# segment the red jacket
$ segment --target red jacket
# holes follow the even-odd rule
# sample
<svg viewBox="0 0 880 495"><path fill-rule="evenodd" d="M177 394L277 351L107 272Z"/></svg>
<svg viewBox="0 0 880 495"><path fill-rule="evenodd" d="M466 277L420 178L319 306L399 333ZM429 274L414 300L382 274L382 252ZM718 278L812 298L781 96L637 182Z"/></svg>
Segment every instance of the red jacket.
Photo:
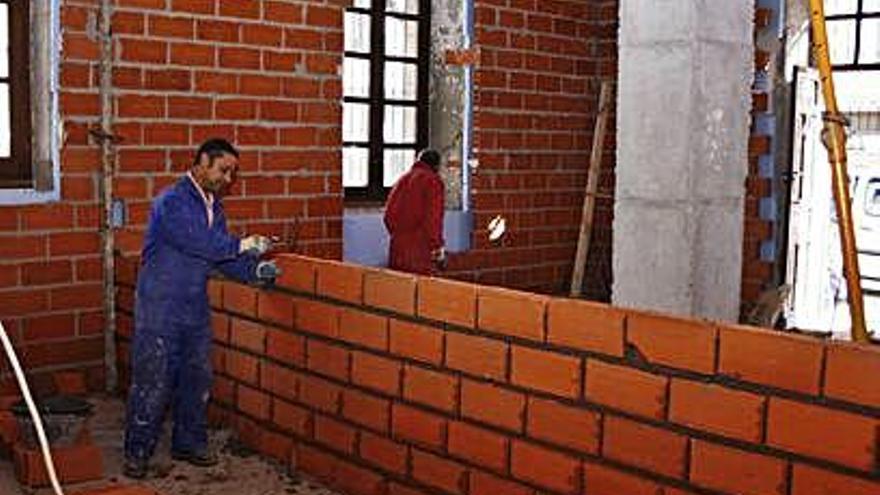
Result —
<svg viewBox="0 0 880 495"><path fill-rule="evenodd" d="M431 252L444 246L443 231L443 221L444 185L438 174L428 165L422 162L416 162L407 173L400 177L389 194L384 215L384 222L390 236L389 267L393 269L420 274L432 274L436 270Z"/></svg>

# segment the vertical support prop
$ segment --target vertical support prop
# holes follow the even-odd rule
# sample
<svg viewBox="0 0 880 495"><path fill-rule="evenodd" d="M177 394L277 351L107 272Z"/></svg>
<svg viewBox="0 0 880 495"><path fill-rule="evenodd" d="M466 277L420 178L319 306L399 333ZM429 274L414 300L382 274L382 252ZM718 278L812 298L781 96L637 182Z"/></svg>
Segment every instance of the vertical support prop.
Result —
<svg viewBox="0 0 880 495"><path fill-rule="evenodd" d="M847 170L845 120L838 110L833 81L824 11L823 0L807 0L809 5L814 55L820 74L820 78L826 110L824 116L823 143L827 149L830 164L832 168L832 186L838 220L840 237L851 318L851 333L853 341L865 343L869 341L865 320L863 295L860 283L860 278Z"/></svg>
<svg viewBox="0 0 880 495"><path fill-rule="evenodd" d="M115 263L114 254L115 250L114 227L112 222L114 161L114 154L112 134L113 104L112 86L113 46L111 22L112 16L112 0L101 0L99 30L101 52L100 67L100 94L101 116L99 136L102 162L101 175L101 201L103 209L102 224L103 278L105 327L104 331L105 353L105 377L106 389L109 393L117 389L118 376L116 366L116 347L115 343L116 325Z"/></svg>
<svg viewBox="0 0 880 495"><path fill-rule="evenodd" d="M593 137L593 141L582 210L580 229L570 288L570 297L579 297L582 291L586 260L589 250L599 177L607 125L607 120L613 93L613 82L603 81L601 87L599 99L598 110Z"/></svg>

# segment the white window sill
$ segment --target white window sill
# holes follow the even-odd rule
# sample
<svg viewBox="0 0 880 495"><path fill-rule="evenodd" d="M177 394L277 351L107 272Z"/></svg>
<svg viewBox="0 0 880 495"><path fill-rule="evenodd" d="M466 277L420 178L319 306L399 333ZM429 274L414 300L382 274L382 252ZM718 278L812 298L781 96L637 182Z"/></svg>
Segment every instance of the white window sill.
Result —
<svg viewBox="0 0 880 495"><path fill-rule="evenodd" d="M59 189L57 186L50 191L37 191L33 189L0 189L0 205L19 205L38 204L54 202L60 199Z"/></svg>

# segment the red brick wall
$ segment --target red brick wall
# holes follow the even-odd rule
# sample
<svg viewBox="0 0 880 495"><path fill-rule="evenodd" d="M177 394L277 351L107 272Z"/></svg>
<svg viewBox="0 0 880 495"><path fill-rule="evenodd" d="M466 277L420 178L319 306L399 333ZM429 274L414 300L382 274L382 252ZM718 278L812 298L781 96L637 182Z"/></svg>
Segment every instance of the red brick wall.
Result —
<svg viewBox="0 0 880 495"><path fill-rule="evenodd" d="M880 347L824 342L805 337L614 308L601 305L283 255L279 261L285 271L276 290L262 290L227 282L212 282L215 382L212 417L238 430L244 442L349 494L400 494L521 495L550 494L694 494L865 495L879 491L877 437L880 419ZM123 314L120 324L122 348L126 350L131 315ZM120 276L130 292L134 267L125 267Z"/></svg>
<svg viewBox="0 0 880 495"><path fill-rule="evenodd" d="M241 172L234 192L225 202L232 230L296 235L296 251L334 258L341 257L340 79L336 66L341 62L343 2L318 1L117 0L113 19L115 132L120 138L115 195L126 200L130 214L129 224L117 234L118 246L126 253L138 252L151 198L186 170L199 143L209 136L226 136L242 149ZM99 384L103 358L101 273L97 174L100 167L100 147L87 136L87 129L99 123L98 66L99 44L94 34L99 2L88 0L64 0L62 13L61 110L64 126L61 201L50 204L0 208L0 318L15 337L29 371L63 366L88 367Z"/></svg>
<svg viewBox="0 0 880 495"><path fill-rule="evenodd" d="M474 250L465 256L452 258L452 275L484 283L551 291L567 286L575 251L584 189L597 108L600 79L616 79L618 1L612 0L594 1L480 0L476 1L476 43L482 54L475 76L475 149L479 163L473 183L473 206L475 213ZM586 290L592 297L607 298L611 283L610 260L612 200L600 200L597 208ZM601 174L600 194L614 194L614 115L610 117ZM500 245L489 245L485 226L496 214L506 217L509 233Z"/></svg>

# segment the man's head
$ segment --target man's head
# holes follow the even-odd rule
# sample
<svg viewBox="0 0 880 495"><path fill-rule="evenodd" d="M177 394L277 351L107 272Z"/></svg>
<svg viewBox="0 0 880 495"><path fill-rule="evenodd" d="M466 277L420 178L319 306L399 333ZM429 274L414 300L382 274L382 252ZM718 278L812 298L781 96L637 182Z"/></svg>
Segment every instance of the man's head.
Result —
<svg viewBox="0 0 880 495"><path fill-rule="evenodd" d="M208 193L219 194L232 183L238 164L239 153L227 140L220 138L214 138L206 141L200 146L195 156L191 172L197 183Z"/></svg>
<svg viewBox="0 0 880 495"><path fill-rule="evenodd" d="M420 152L418 156L418 160L428 165L435 171L437 171L440 165L441 158L439 153L435 150L431 149L425 149Z"/></svg>

